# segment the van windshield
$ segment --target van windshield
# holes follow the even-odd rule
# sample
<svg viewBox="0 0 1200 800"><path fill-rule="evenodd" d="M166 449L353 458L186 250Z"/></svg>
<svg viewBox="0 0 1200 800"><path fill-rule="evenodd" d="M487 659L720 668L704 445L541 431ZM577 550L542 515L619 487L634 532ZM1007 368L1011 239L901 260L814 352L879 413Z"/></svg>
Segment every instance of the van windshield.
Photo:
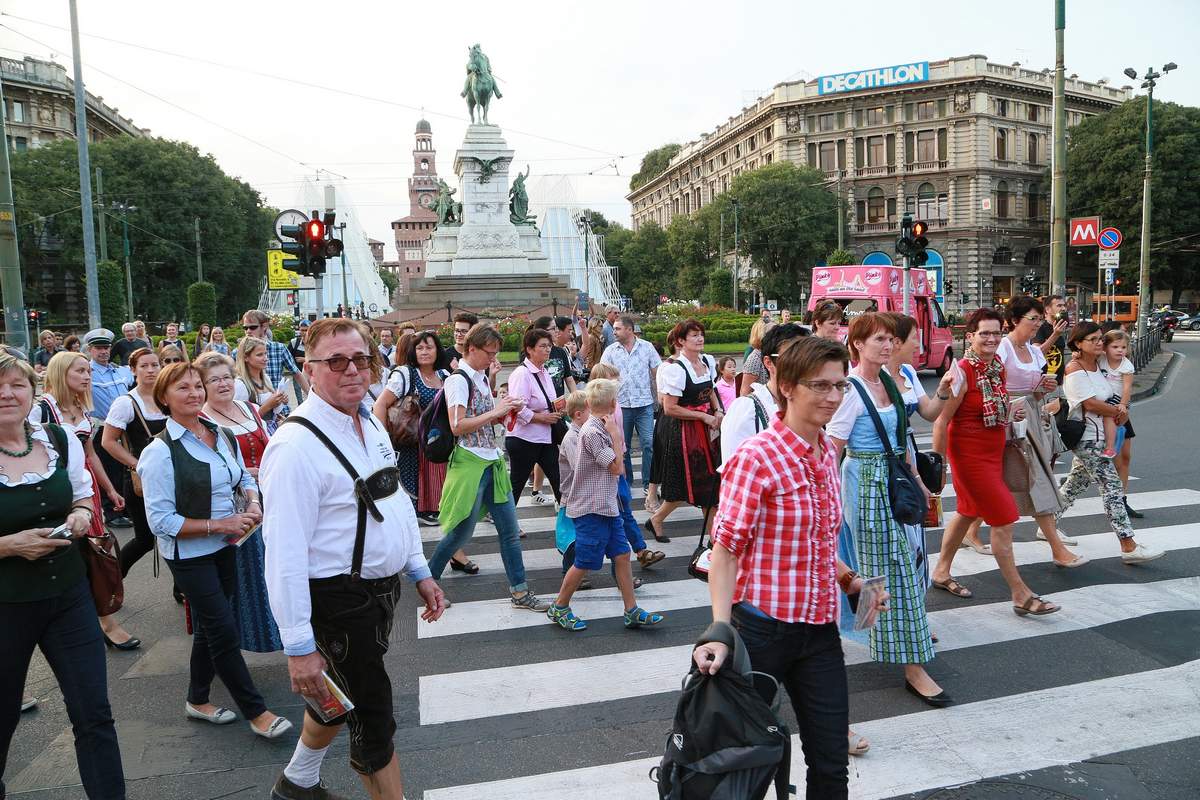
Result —
<svg viewBox="0 0 1200 800"><path fill-rule="evenodd" d="M861 298L852 300L845 306L845 311L847 318L852 319L864 313L879 311L878 304L874 299Z"/></svg>

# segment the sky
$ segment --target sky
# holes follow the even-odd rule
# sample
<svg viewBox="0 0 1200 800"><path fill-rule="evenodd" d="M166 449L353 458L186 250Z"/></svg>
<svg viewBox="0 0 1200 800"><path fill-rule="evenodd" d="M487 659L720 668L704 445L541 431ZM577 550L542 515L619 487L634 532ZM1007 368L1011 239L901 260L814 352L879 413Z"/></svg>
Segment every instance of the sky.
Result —
<svg viewBox="0 0 1200 800"><path fill-rule="evenodd" d="M367 234L388 243L387 258L395 258L390 222L409 213L406 181L412 170L413 130L423 114L432 125L440 175L451 178L453 155L469 123L461 91L468 46L479 42L489 57L504 97L492 103L490 121L501 126L514 155L513 173L529 164L533 190L569 175L577 202L628 224L627 184L645 151L665 143L693 141L781 82L907 62L981 53L996 63L1054 67L1053 0L1010 0L1004 3L930 0L917 4L861 0L843 14L840 5L798 0L744 4L704 0L588 3L530 0L517 3L348 1L339 3L210 0L200 4L148 0L81 0L79 10L84 81L88 89L155 134L192 143L281 209L296 206L303 177L318 175L338 187L338 205L352 204ZM1190 63L1186 55L1200 38L1200 4L1195 0L1067 0L1066 73L1123 86L1125 66L1144 70L1174 60L1180 67L1158 83L1157 98L1200 106L1200 62ZM27 55L71 65L68 0L1 0L0 55L11 58Z"/></svg>

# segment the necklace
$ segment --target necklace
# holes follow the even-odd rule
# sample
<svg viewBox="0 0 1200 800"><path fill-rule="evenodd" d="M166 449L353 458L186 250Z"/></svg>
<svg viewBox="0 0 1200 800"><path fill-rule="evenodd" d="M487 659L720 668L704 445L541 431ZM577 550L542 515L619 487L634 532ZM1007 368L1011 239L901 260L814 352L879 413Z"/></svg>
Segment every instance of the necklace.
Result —
<svg viewBox="0 0 1200 800"><path fill-rule="evenodd" d="M869 378L864 374L863 375L860 371L859 375L863 380L869 384L874 385L882 385L882 379L880 378L873 380Z"/></svg>
<svg viewBox="0 0 1200 800"><path fill-rule="evenodd" d="M26 457L32 452L33 444L32 427L28 421L23 422L23 429L25 437L25 449L19 452L13 451L0 447L0 454L17 459Z"/></svg>
<svg viewBox="0 0 1200 800"><path fill-rule="evenodd" d="M241 425L245 424L251 420L236 420L229 416L225 414L216 408L212 406L212 410L217 414L222 417L226 420L236 425Z"/></svg>

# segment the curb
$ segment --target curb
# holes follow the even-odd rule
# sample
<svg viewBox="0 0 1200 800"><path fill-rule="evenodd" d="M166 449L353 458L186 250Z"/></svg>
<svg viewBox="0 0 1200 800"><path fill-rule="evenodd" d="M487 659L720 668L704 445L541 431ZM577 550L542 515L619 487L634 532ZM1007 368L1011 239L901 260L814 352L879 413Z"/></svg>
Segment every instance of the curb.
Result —
<svg viewBox="0 0 1200 800"><path fill-rule="evenodd" d="M1131 403L1139 401L1154 396L1158 394L1178 363L1182 360L1180 354L1176 351L1172 350L1170 359L1167 364L1160 373L1154 384L1150 387L1133 394L1131 398Z"/></svg>

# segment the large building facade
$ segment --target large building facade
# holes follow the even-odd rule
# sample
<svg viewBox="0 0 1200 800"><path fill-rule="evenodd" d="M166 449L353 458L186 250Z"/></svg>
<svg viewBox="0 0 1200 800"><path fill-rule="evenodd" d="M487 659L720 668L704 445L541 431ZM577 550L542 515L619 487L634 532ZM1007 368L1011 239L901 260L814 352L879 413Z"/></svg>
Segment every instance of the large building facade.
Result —
<svg viewBox="0 0 1200 800"><path fill-rule="evenodd" d="M22 152L59 139L75 139L74 82L68 75L65 67L56 63L26 57L22 60L0 58L0 79L3 83L5 124L8 147L13 151ZM102 98L88 92L86 98L88 135L91 142L122 135L141 137L150 135L150 131L136 127L130 119L120 115L118 109L106 105Z"/></svg>
<svg viewBox="0 0 1200 800"><path fill-rule="evenodd" d="M678 214L691 214L729 188L735 175L782 159L824 171L830 189L841 194L846 210L847 246L861 263L892 264L901 216L907 212L930 223L930 269L936 270L939 295L950 310L1000 302L1013 295L1020 275L1033 270L1044 283L1049 261L1050 214L1049 210L1053 73L988 62L984 55L967 56L822 77L811 81L778 84L773 92L679 152L665 171L629 194L634 229L652 221L664 227ZM1132 98L1132 88L1085 82L1072 75L1066 82L1068 127ZM1094 281L1094 269L1075 278Z"/></svg>
<svg viewBox="0 0 1200 800"><path fill-rule="evenodd" d="M413 155L413 176L407 181L410 209L409 215L392 222L398 259L396 262L386 262L399 279L398 293L402 297L409 293L411 280L425 276L425 244L436 225L437 216L433 209L438 191L438 178L436 170L436 152L433 146L430 122L423 119L416 125Z"/></svg>

